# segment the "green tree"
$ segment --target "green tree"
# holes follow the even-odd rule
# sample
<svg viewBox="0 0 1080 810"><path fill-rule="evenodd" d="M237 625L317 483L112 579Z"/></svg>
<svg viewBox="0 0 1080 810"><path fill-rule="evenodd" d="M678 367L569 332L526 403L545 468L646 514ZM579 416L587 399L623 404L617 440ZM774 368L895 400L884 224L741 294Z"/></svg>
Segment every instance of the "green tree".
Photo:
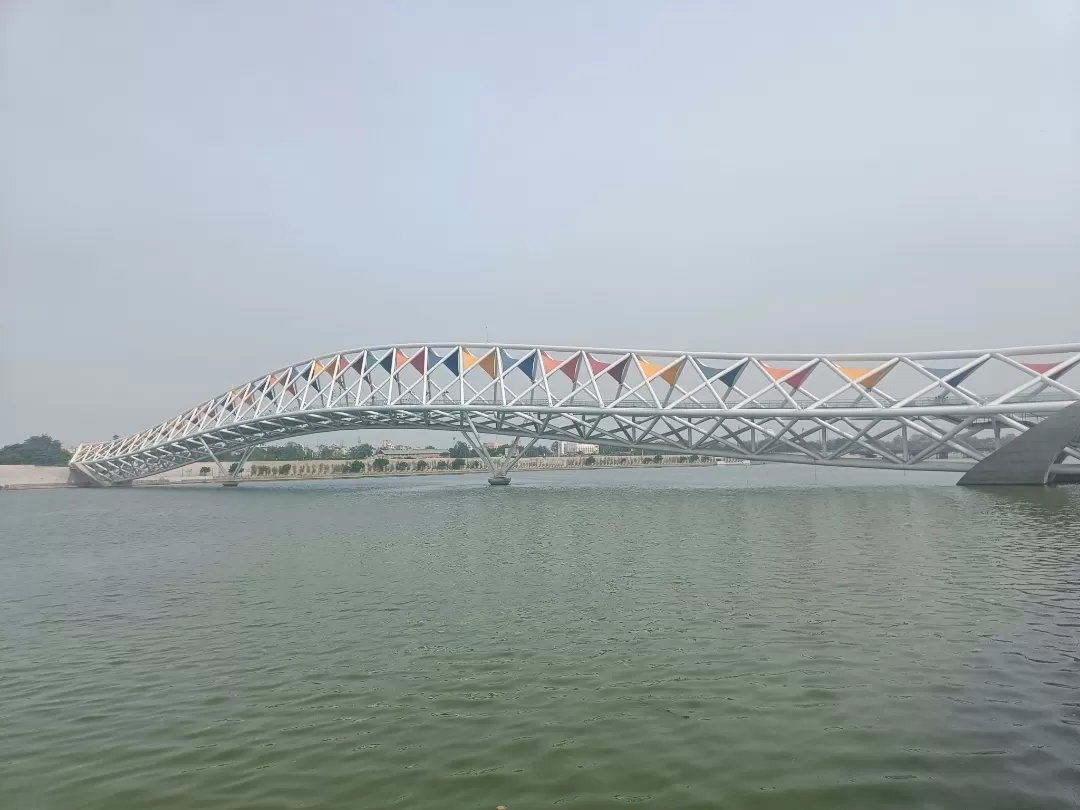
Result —
<svg viewBox="0 0 1080 810"><path fill-rule="evenodd" d="M230 475L236 474L239 467L239 462L233 462L230 466L228 471Z"/></svg>
<svg viewBox="0 0 1080 810"><path fill-rule="evenodd" d="M289 474L292 468L293 467L287 463L282 465L278 469L278 474L284 476Z"/></svg>
<svg viewBox="0 0 1080 810"><path fill-rule="evenodd" d="M351 459L366 459L371 457L375 451L371 444L359 443L358 444L350 448L348 452L348 457Z"/></svg>
<svg viewBox="0 0 1080 810"><path fill-rule="evenodd" d="M654 464L662 464L664 458L659 453L654 455L652 460Z"/></svg>
<svg viewBox="0 0 1080 810"><path fill-rule="evenodd" d="M363 462L358 459L354 459L348 466L349 473L361 473L365 471L365 466Z"/></svg>
<svg viewBox="0 0 1080 810"><path fill-rule="evenodd" d="M200 476L208 476L211 472L211 468L208 466L204 466L200 468L199 473Z"/></svg>
<svg viewBox="0 0 1080 810"><path fill-rule="evenodd" d="M389 467L390 463L388 459L384 458L376 458L373 463L373 467L374 471L378 472L382 472L386 471Z"/></svg>
<svg viewBox="0 0 1080 810"><path fill-rule="evenodd" d="M421 460L416 463L416 470L421 472L427 470L429 466L426 461Z"/></svg>
<svg viewBox="0 0 1080 810"><path fill-rule="evenodd" d="M473 460L468 462L468 467L471 469L480 469L481 463L477 460Z"/></svg>
<svg viewBox="0 0 1080 810"><path fill-rule="evenodd" d="M465 468L467 461L462 457L455 457L450 465L453 470L460 470Z"/></svg>
<svg viewBox="0 0 1080 810"><path fill-rule="evenodd" d="M0 448L0 464L11 465L66 466L70 461L71 454L64 450L59 441L45 434L33 436L20 443L8 445Z"/></svg>
<svg viewBox="0 0 1080 810"><path fill-rule="evenodd" d="M652 460L651 458L643 455L641 460L642 464L651 464Z"/></svg>
<svg viewBox="0 0 1080 810"><path fill-rule="evenodd" d="M439 460L436 464L435 470L447 470L449 467L448 463L444 460Z"/></svg>
<svg viewBox="0 0 1080 810"><path fill-rule="evenodd" d="M395 468L399 472L403 472L408 470L409 466L408 462L402 461L398 461Z"/></svg>
<svg viewBox="0 0 1080 810"><path fill-rule="evenodd" d="M584 466L595 466L597 462L595 456L591 455L584 460Z"/></svg>
<svg viewBox="0 0 1080 810"><path fill-rule="evenodd" d="M476 452L468 445L464 442L459 440L448 450L450 458L467 458L476 456Z"/></svg>

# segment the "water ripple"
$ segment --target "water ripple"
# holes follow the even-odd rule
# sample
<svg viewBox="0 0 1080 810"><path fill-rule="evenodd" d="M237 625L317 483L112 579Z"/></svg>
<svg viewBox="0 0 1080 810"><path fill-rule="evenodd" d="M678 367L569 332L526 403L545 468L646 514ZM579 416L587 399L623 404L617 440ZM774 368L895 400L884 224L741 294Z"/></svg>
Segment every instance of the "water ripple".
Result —
<svg viewBox="0 0 1080 810"><path fill-rule="evenodd" d="M0 500L0 643L0 806L4 808L134 808L575 807L891 807L1072 808L1080 799L1080 489L979 492L934 485L860 486L858 475L827 487L758 467L733 487L729 470L522 478L499 492L457 479L396 480L197 492L172 489L22 493Z"/></svg>

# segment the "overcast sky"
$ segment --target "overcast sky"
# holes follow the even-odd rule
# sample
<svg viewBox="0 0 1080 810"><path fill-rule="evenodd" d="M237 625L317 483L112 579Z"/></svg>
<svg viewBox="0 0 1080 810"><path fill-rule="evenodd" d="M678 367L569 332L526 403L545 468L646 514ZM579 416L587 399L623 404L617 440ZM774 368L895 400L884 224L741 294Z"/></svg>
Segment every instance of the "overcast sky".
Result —
<svg viewBox="0 0 1080 810"><path fill-rule="evenodd" d="M501 341L736 351L886 351L1080 341L1080 0L933 2L337 2L66 2L6 0L0 12L0 445L43 431L72 444L141 430L258 373L323 352L391 341Z"/></svg>

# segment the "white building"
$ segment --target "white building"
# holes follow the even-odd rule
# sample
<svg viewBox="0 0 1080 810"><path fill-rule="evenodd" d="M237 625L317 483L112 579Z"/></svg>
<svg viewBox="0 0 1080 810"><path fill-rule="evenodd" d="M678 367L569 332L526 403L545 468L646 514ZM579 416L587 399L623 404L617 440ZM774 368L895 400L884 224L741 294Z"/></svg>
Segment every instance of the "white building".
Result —
<svg viewBox="0 0 1080 810"><path fill-rule="evenodd" d="M595 444L568 442L561 441L557 443L557 455L561 456L576 455L591 455L598 454L600 449L599 445Z"/></svg>

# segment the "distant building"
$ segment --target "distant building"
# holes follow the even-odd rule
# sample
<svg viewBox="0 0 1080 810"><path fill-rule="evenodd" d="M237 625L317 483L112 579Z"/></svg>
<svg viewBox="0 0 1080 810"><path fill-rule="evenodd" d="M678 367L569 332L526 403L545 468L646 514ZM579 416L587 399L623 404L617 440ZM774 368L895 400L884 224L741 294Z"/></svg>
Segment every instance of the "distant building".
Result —
<svg viewBox="0 0 1080 810"><path fill-rule="evenodd" d="M598 454L600 449L598 444L567 442L561 441L557 443L557 455L561 456L578 455L591 455Z"/></svg>

